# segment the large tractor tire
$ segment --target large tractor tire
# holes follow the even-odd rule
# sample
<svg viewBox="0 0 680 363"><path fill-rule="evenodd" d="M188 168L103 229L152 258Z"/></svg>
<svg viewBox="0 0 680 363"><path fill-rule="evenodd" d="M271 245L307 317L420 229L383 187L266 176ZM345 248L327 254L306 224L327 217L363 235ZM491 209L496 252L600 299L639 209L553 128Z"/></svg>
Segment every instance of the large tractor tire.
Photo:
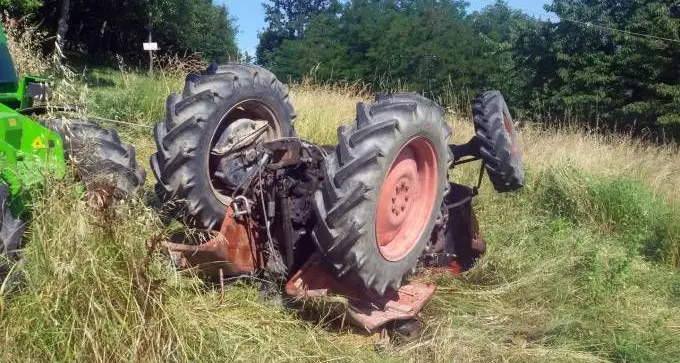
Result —
<svg viewBox="0 0 680 363"><path fill-rule="evenodd" d="M21 219L14 216L10 210L8 203L9 195L7 188L0 183L0 284L3 293L10 292L14 284L18 279L19 275L17 270L12 268L19 260L19 250L21 247L21 240L24 230L24 223Z"/></svg>
<svg viewBox="0 0 680 363"><path fill-rule="evenodd" d="M320 190L316 192L314 205L318 221L313 231L314 240L332 271L341 279L359 280L367 287L382 295L390 287L398 289L408 273L414 269L431 236L448 184L447 172L451 160L447 143L451 130L445 121L443 109L430 100L415 94L395 94L380 97L372 104L358 103L355 124L338 128L339 146L327 159L327 174Z"/></svg>
<svg viewBox="0 0 680 363"><path fill-rule="evenodd" d="M145 171L138 166L134 147L129 144L123 144L115 130L104 129L94 122L89 120L77 119L70 120L52 119L45 122L48 127L62 136L64 143L64 149L69 162L76 167L79 176L89 190L110 193L112 197L119 199L125 199L133 196L137 189L143 185L145 180Z"/></svg>
<svg viewBox="0 0 680 363"><path fill-rule="evenodd" d="M164 198L176 200L187 221L198 227L216 229L224 218L227 206L231 203L232 189L217 176L220 158L213 153L215 147L226 135L228 127L238 121L247 120L266 121L268 125L266 139L294 136L293 123L296 116L289 99L288 88L276 79L272 73L260 67L244 64L229 64L211 68L201 74L191 74L187 77L183 95L173 94L168 97L166 119L156 125L154 133L158 151L151 157L152 169Z"/></svg>
<svg viewBox="0 0 680 363"><path fill-rule="evenodd" d="M523 161L519 138L507 105L500 91L490 91L478 95L473 101L473 120L476 136L480 141L480 153L486 164L486 170L495 190L501 193L515 191L523 187L525 174Z"/></svg>

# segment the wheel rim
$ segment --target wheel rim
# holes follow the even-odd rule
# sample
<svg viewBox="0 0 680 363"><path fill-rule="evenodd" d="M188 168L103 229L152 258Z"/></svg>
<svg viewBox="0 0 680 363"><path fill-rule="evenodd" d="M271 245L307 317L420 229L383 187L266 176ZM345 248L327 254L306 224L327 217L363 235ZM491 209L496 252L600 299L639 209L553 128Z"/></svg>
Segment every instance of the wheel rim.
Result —
<svg viewBox="0 0 680 363"><path fill-rule="evenodd" d="M506 132L510 141L511 150L511 156L515 156L517 154L518 146L517 148L516 137L514 131L514 126L511 118L505 110L503 113L503 121Z"/></svg>
<svg viewBox="0 0 680 363"><path fill-rule="evenodd" d="M437 155L431 142L424 137L419 136L412 139L402 147L389 169L380 191L376 214L376 236L379 249L384 258L390 261L399 261L411 252L421 238L428 225L438 192L439 177L438 173L439 169Z"/></svg>
<svg viewBox="0 0 680 363"><path fill-rule="evenodd" d="M281 126L273 111L265 104L257 100L245 100L235 105L227 111L220 121L218 126L212 136L210 142L210 147L206 156L208 163L208 176L212 191L218 200L227 207L231 202L231 191L219 179L215 177L215 172L218 170L221 157L212 155L211 152L222 135L230 124L239 119L246 119L267 121L269 126L265 140L272 140L281 136Z"/></svg>

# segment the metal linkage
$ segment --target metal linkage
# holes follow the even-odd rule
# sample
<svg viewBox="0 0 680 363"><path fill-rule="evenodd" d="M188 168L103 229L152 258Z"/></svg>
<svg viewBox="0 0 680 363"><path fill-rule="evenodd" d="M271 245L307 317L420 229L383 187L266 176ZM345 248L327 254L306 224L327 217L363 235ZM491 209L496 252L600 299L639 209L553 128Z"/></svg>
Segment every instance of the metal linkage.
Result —
<svg viewBox="0 0 680 363"><path fill-rule="evenodd" d="M479 193L483 179L484 173L485 173L486 161L482 161L480 168L479 176L478 178L477 185L473 188L473 192L472 197L477 196Z"/></svg>
<svg viewBox="0 0 680 363"><path fill-rule="evenodd" d="M467 143L459 145L449 145L450 152L453 156L454 161L453 165L455 166L483 159L479 152L481 142L477 136L473 136ZM462 160L462 159L466 157L471 157L471 158Z"/></svg>
<svg viewBox="0 0 680 363"><path fill-rule="evenodd" d="M481 141L477 136L473 136L467 143L460 145L449 145L449 148L454 160L452 167L461 165L480 160L482 161L476 186L472 187L472 197L477 196L482 183L486 165L486 162L480 153Z"/></svg>
<svg viewBox="0 0 680 363"><path fill-rule="evenodd" d="M239 217L243 215L250 215L252 211L251 208L251 203L244 195L239 195L233 199L232 204L232 208L234 211L234 216Z"/></svg>

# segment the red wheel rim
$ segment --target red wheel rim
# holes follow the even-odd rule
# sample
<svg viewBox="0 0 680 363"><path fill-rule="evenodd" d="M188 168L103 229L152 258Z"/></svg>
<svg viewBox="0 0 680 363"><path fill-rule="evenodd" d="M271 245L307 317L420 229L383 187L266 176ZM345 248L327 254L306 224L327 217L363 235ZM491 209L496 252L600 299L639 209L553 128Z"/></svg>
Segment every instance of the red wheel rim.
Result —
<svg viewBox="0 0 680 363"><path fill-rule="evenodd" d="M516 138L513 125L512 120L508 114L504 111L503 113L503 117L504 127L507 133L510 140L511 146L511 156L513 156L514 157L517 153L517 149Z"/></svg>
<svg viewBox="0 0 680 363"><path fill-rule="evenodd" d="M390 261L398 261L411 252L423 235L430 219L438 192L439 176L439 171L437 155L431 142L424 137L415 137L404 145L391 165L381 188L376 213L376 233L379 249L384 258Z"/></svg>

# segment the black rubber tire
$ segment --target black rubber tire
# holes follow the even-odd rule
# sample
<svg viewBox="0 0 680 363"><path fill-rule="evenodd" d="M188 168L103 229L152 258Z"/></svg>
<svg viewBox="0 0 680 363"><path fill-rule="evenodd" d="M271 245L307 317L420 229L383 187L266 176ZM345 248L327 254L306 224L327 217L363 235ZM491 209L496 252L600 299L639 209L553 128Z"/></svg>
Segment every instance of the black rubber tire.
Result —
<svg viewBox="0 0 680 363"><path fill-rule="evenodd" d="M64 143L64 151L70 163L76 167L79 176L88 189L101 189L104 185L113 187L112 196L118 199L125 199L134 195L137 189L144 184L146 174L144 170L138 166L135 149L132 145L122 143L116 131L102 128L93 121L81 119L64 120L60 119L52 119L45 122L48 127L61 135Z"/></svg>
<svg viewBox="0 0 680 363"><path fill-rule="evenodd" d="M20 276L17 270L12 269L12 266L19 262L20 258L19 253L21 246L21 239L24 232L25 224L21 219L14 216L11 212L8 204L9 194L6 186L0 184L0 285L5 284L4 294L10 292L15 282L19 280Z"/></svg>
<svg viewBox="0 0 680 363"><path fill-rule="evenodd" d="M318 221L313 231L313 237L330 270L341 279L360 280L365 286L381 295L385 294L388 286L397 289L401 286L407 274L415 268L419 257L430 239L443 199L448 188L448 167L451 161L447 141L451 134L451 129L445 121L443 109L435 103L419 95L401 93L389 95L380 95L377 102L370 104L358 103L356 124L338 127L339 144L334 153L327 157L327 174L320 190L315 193L314 207ZM425 136L434 147L439 167L439 182L435 203L425 230L413 249L398 261L391 261L385 258L379 250L376 234L375 219L378 199L382 185L393 161L402 147L415 136Z"/></svg>
<svg viewBox="0 0 680 363"><path fill-rule="evenodd" d="M500 193L515 191L523 187L525 175L522 153L518 135L507 105L500 91L488 91L477 96L473 101L473 119L476 135L480 143L480 154L486 163L486 171L495 190ZM506 122L509 129L506 129Z"/></svg>
<svg viewBox="0 0 680 363"><path fill-rule="evenodd" d="M294 136L293 122L296 117L294 109L289 100L289 91L271 72L253 65L233 63L217 67L212 66L201 74L191 74L187 77L183 95L171 94L167 100L167 111L166 120L157 124L153 132L158 150L151 158L152 170L159 184L166 193L160 198L177 200L186 220L197 227L216 229L224 218L227 206L212 188L207 157L211 147L211 141L215 132L225 126L223 118L236 105L249 100L255 100L265 105L273 114L279 129L280 137Z"/></svg>

